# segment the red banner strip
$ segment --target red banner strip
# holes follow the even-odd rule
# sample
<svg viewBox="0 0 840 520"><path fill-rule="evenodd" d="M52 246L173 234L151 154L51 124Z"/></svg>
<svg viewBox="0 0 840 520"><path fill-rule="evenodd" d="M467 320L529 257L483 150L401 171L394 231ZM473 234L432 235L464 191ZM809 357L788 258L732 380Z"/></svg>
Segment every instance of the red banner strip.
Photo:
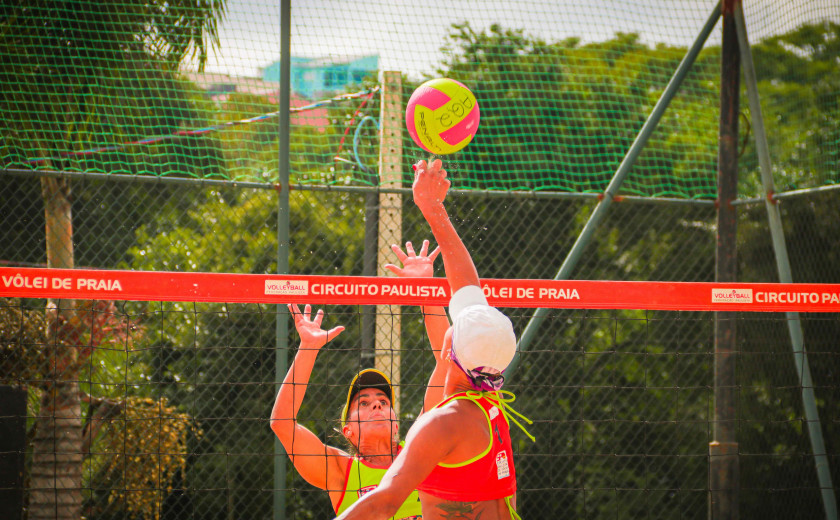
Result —
<svg viewBox="0 0 840 520"><path fill-rule="evenodd" d="M382 277L285 275L57 269L0 267L0 296L35 298L201 302L349 304L432 305L448 306L451 291L443 278L430 279ZM705 282L656 282L506 279L484 279L481 283L490 304L505 308L647 309L652 310L786 312L840 312L840 284L711 283Z"/></svg>

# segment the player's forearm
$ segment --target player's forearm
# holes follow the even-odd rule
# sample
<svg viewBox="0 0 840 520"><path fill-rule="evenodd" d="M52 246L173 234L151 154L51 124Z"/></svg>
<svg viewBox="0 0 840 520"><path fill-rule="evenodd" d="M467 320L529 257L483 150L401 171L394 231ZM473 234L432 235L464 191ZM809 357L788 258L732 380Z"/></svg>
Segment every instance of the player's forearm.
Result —
<svg viewBox="0 0 840 520"><path fill-rule="evenodd" d="M442 361L438 361L429 379L424 396L423 407L422 413L428 412L444 399L444 389L446 378L446 367Z"/></svg>
<svg viewBox="0 0 840 520"><path fill-rule="evenodd" d="M453 293L462 287L470 285L479 285L479 278L472 259L463 242L454 227L443 204L427 209L423 212L441 251L443 258L446 275Z"/></svg>
<svg viewBox="0 0 840 520"><path fill-rule="evenodd" d="M445 335L450 324L444 307L438 306L422 306L422 310L424 317L424 322L430 345L435 357L436 361L440 361L441 353Z"/></svg>
<svg viewBox="0 0 840 520"><path fill-rule="evenodd" d="M277 395L271 416L271 428L280 436L283 430L293 431L295 421L303 400L317 355L319 350L300 348L290 368L286 375Z"/></svg>

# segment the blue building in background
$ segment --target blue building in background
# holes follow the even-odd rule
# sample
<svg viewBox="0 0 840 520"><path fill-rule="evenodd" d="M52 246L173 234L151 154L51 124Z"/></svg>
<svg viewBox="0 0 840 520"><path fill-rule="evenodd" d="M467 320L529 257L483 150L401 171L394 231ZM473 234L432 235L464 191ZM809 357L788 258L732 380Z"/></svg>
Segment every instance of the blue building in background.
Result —
<svg viewBox="0 0 840 520"><path fill-rule="evenodd" d="M378 70L379 55L341 58L330 57L326 58L310 58L292 57L290 66L291 82L292 90L297 94L313 99L345 91L347 86L360 84L364 78L371 75L376 77ZM279 82L280 70L280 62L276 61L263 69L263 81Z"/></svg>

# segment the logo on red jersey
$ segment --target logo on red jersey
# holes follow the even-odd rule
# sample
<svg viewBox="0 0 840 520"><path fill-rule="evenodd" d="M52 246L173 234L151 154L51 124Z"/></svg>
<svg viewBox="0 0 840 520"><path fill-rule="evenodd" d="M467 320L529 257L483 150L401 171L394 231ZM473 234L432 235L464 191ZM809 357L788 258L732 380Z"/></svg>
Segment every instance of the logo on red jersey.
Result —
<svg viewBox="0 0 840 520"><path fill-rule="evenodd" d="M369 485L371 486L366 486L361 488L357 490L357 494L359 498L366 494L376 489L377 485Z"/></svg>
<svg viewBox="0 0 840 520"><path fill-rule="evenodd" d="M497 453L495 458L497 469L497 479L501 480L510 476L510 470L506 453L503 451L498 453Z"/></svg>

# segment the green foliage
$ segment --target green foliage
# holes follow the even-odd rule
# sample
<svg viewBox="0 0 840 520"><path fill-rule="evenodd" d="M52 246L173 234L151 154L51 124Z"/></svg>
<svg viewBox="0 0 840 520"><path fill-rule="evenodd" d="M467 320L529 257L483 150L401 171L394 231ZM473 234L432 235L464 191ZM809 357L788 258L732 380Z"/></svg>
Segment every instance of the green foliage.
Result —
<svg viewBox="0 0 840 520"><path fill-rule="evenodd" d="M271 452L273 437L266 421L274 396L276 306L269 305L157 303L139 304L154 348L137 356L153 369L146 372L149 381L174 403L190 403L189 410L205 431L185 479L189 486L200 489L210 488L234 474L251 511L268 511L272 504L257 490L272 486L271 466L261 454ZM184 199L190 203L163 208L155 217L137 230L137 245L129 250L130 262L125 266L133 269L212 272L271 273L277 270L278 245L276 227L279 208L274 191L249 189L203 189ZM356 265L364 229L364 210L358 198L342 193L296 192L290 199L290 239L289 262L292 272L334 274L360 274L361 266ZM323 353L313 385L349 380L359 359L345 350L358 348L359 335L348 330L342 337L340 354ZM317 419L337 417L338 404L314 396L308 400L302 417ZM218 494L205 494L194 499L196 508L223 512L231 506ZM338 324L353 319L358 310L331 306L327 319ZM310 424L319 434L330 431L326 424ZM325 500L320 494L311 499L308 508ZM231 459L217 455L230 452L244 454ZM287 341L293 346L298 339L292 329ZM242 421L253 423L244 431Z"/></svg>
<svg viewBox="0 0 840 520"><path fill-rule="evenodd" d="M175 207L159 212L157 218L137 229L138 245L129 250L132 269L157 270L264 273L276 272L277 245L276 223L279 209L275 193L265 190L220 190L210 189L191 199L190 207ZM314 193L308 196L290 197L290 264L295 272L334 274L359 272L353 262L361 245L356 239L363 231L363 219L363 209L356 198L341 194L330 196L330 204L324 205L324 198ZM335 225L312 226L319 221L331 222Z"/></svg>
<svg viewBox="0 0 840 520"><path fill-rule="evenodd" d="M91 506L97 515L124 511L129 518L160 520L162 502L173 489L173 484L178 478L182 479L187 465L188 440L201 437L203 433L188 414L179 411L164 398L157 399L129 397L118 405L118 411L104 416L94 415L93 421L104 423L100 425L102 434L97 437L92 451L94 455L86 460L86 475L95 475L95 482L87 484L94 490L101 490L105 500L97 500L95 492Z"/></svg>
<svg viewBox="0 0 840 520"><path fill-rule="evenodd" d="M30 310L11 299L4 298L0 300L0 384L8 384L21 385L27 382L44 378L47 363L47 330L46 321L42 312Z"/></svg>
<svg viewBox="0 0 840 520"><path fill-rule="evenodd" d="M742 381L741 415L750 427L741 429L738 436L744 451L755 455L748 458L744 473L755 489L780 489L779 481L786 475L803 490L799 519L822 516L821 501L816 490L817 482L802 404L800 385L786 323L774 320L739 323L738 333L744 340L739 370ZM794 281L800 283L839 283L840 279L837 268L840 239L840 208L834 195L828 193L782 202L780 208ZM840 432L834 419L838 394L837 375L840 371L835 345L840 332L836 314L800 314L804 341L815 389L822 433L828 453L835 453L840 447ZM745 281L775 282L779 280L764 207L757 206L744 211L739 220L739 276ZM774 516L773 504L751 497L748 502L750 510L765 516ZM832 479L837 480L837 468L832 465Z"/></svg>
<svg viewBox="0 0 840 520"><path fill-rule="evenodd" d="M129 142L153 135L163 135L206 124L200 101L177 77L177 68L183 59L194 58L203 68L209 42L217 42L216 18L223 14L225 2L178 0L174 2L131 1L118 3L86 1L13 2L0 9L0 72L6 79L0 83L0 109L4 115L2 130L5 136L0 153L3 162L26 167L28 158L50 159L36 165L50 168L117 173L144 173L160 175L174 171L187 175L204 176L220 169L218 148L211 137L195 137L166 141L140 153L129 148L103 153L61 158L61 154Z"/></svg>
<svg viewBox="0 0 840 520"><path fill-rule="evenodd" d="M94 491L89 498L92 512L127 512L131 518L159 519L161 503L172 490L176 478L183 478L188 450L187 440L200 438L202 433L191 417L169 404L166 398L154 399L132 395L148 393L148 386L133 389L137 382L148 380L149 366L130 353L144 344L142 332L133 326L130 331L101 328L105 333L91 333L85 307L81 306L67 322L70 327L48 327L45 313L9 299L1 299L0 304L0 382L7 384L31 384L30 417L37 416L37 398L55 375L49 373L50 362L54 357L56 344L76 341L71 346L82 351L85 345L95 345L90 354L79 361L84 368L67 369L60 377L71 373L85 381L80 387L88 404L85 441L94 445L84 448L85 489L108 490L103 499ZM115 324L100 314L99 325ZM125 385L125 381L132 381L132 388Z"/></svg>
<svg viewBox="0 0 840 520"><path fill-rule="evenodd" d="M16 1L0 6L0 110L4 115L1 125L0 159L4 166L21 167L40 166L49 169L161 175L173 172L200 177L221 170L221 156L212 138L196 137L165 141L140 151L118 146L125 142L208 124L208 106L178 78L178 67L187 60L195 60L202 71L210 44L218 44L217 19L223 15L225 1L184 0L111 2L46 0L35 2ZM16 352L9 352L10 343L4 341L4 357L24 373L13 374L47 387L53 379L78 380L85 371L90 392L118 393L129 416L137 410L127 387L109 386L115 376L142 376L142 365L114 354L118 349L101 348L102 356L91 356L95 347L102 347L102 330L92 330L97 319L76 311L64 321L50 321L50 338L55 338L46 354L31 355L33 335L42 328L28 317L8 313L4 304L4 332L19 343ZM178 416L170 432L148 430L149 421L141 420L117 444L124 449L130 438L141 441L137 451L168 451L165 457L182 458L186 448L181 425L187 418L161 400L162 410ZM149 477L162 493L167 491L178 465L158 458L154 472L132 474L141 481L128 482L124 469L130 453L121 450L122 461L100 456L98 463L117 469L99 475L110 482L88 482L88 488L109 485L122 490L149 488ZM112 497L112 502L133 516L154 517L160 508L145 498L123 495ZM82 473L73 458L60 461L61 468L43 467L43 461L32 461L32 474L60 473L70 479ZM41 378L34 374L31 358L46 358ZM72 153L108 145L111 151L87 156ZM75 516L80 513L69 504L56 514ZM43 506L36 495L30 504L33 511ZM121 213L119 209L104 214L112 217ZM23 326L24 319L31 321L32 327ZM80 445L75 453L86 452Z"/></svg>
<svg viewBox="0 0 840 520"><path fill-rule="evenodd" d="M525 414L545 422L535 428L539 445L522 444L518 465L521 489L554 489L547 514L545 492L531 500L522 497L522 516L646 515L653 507L664 516L703 516L706 498L701 491L706 481L711 365L711 321L700 315L663 316L623 312L568 312L541 327L538 347L524 356L512 388L521 393ZM461 168L478 172L479 179L456 177L459 187L512 186L519 157L529 172L538 172L545 164L560 165L561 177L583 181L573 189L602 191L686 50L661 45L649 50L631 35L618 35L611 41L581 46L575 39L552 45L497 26L478 34L465 23L453 27L448 65L437 72L469 84L482 102L482 127L474 142L456 157L456 176ZM837 40L832 23L763 42L756 47L756 63L773 59L762 53L765 46L780 53L779 69L760 83L779 188L814 186L835 173L828 150L836 149L836 85L820 95L819 82L833 83L838 76L826 72L835 56L823 52ZM586 279L711 280L714 272L714 210L615 204L574 275ZM622 189L622 193L698 197L714 196L717 144L718 48L705 48ZM767 395L780 384L779 374L795 376L783 323L772 332L760 322L750 321L738 331L745 349L770 342L780 354L757 365L747 353L740 386L756 398L742 404L744 413L761 420L745 424L739 434L744 451L775 456L749 458L742 485L757 489L780 489L802 479L816 484L800 435L801 398L795 392ZM481 229L480 235L504 237L508 251L550 251L562 259L592 208L560 203L554 211L476 199L454 218L460 229ZM826 200L782 217L795 244L789 249L805 253L791 261L829 269L822 257L834 249L833 202ZM763 207L745 216L738 247L761 249L741 262L748 279L771 282L777 278ZM467 235L465 240L484 276L548 278L557 271L540 271L530 254L498 261L491 245L478 242ZM743 117L741 132L747 148L741 160L741 191L747 195L761 192L750 130ZM821 346L836 334L827 319L806 322L809 344ZM743 494L744 509L774 515L773 507L760 492ZM806 70L813 81L788 81L787 71ZM779 468L793 462L804 469L792 480ZM575 220L569 235L557 231L557 222ZM555 470L538 453L560 454ZM518 313L513 319L520 331L531 314ZM836 369L826 367L817 380L830 381ZM541 393L547 379L555 382L552 394ZM813 272L808 279L825 282L826 277ZM803 518L820 513L817 509L799 512ZM543 179L534 177L528 187L538 188ZM513 222L528 222L527 234ZM505 213L505 219L483 217Z"/></svg>
<svg viewBox="0 0 840 520"><path fill-rule="evenodd" d="M454 24L443 48L447 59L436 74L461 80L475 92L481 108L481 128L470 146L452 157L466 173L458 186L472 188L583 191L604 191L687 50L660 44L651 48L639 42L637 35L619 33L611 40L583 45L575 38L552 43L527 36L524 31L495 25L477 32L467 22ZM759 71L759 85L777 186L786 189L837 182L837 157L833 152L840 142L836 53L839 25L827 22L802 27L754 45L754 60ZM621 189L624 194L694 198L715 198L720 47L709 45L702 51ZM745 91L742 97L742 142L747 146L742 159L741 193L749 197L761 192Z"/></svg>
<svg viewBox="0 0 840 520"><path fill-rule="evenodd" d="M813 187L840 182L840 157L836 151L840 145L840 74L838 74L837 53L840 46L840 24L827 21L820 24L802 26L788 33L767 38L752 47L770 155L777 191ZM742 184L750 190L745 194L752 196L761 193L756 152L754 142L751 135L740 163ZM749 113L746 97L742 94L742 111Z"/></svg>

